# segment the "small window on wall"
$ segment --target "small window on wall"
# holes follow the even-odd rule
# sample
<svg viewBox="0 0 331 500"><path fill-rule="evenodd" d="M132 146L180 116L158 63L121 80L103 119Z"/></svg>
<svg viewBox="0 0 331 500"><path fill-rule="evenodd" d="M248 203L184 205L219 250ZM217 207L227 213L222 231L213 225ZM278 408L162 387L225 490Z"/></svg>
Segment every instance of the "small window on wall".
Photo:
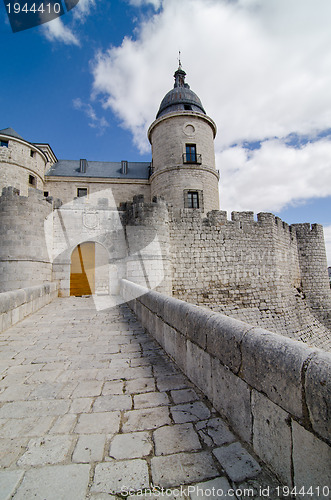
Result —
<svg viewBox="0 0 331 500"><path fill-rule="evenodd" d="M186 162L190 162L194 163L197 161L196 146L195 144L186 144Z"/></svg>
<svg viewBox="0 0 331 500"><path fill-rule="evenodd" d="M33 157L35 156L35 152L32 150L30 150L30 157L34 158Z"/></svg>
<svg viewBox="0 0 331 500"><path fill-rule="evenodd" d="M8 149L8 143L9 145L8 141L5 141L1 140L0 143L0 147L7 147Z"/></svg>
<svg viewBox="0 0 331 500"><path fill-rule="evenodd" d="M189 191L187 194L188 198L187 202L188 206L188 208L199 208L199 196L198 192L194 191Z"/></svg>
<svg viewBox="0 0 331 500"><path fill-rule="evenodd" d="M77 188L77 197L82 197L87 196L88 192L88 189L86 188Z"/></svg>
<svg viewBox="0 0 331 500"><path fill-rule="evenodd" d="M33 187L36 187L37 183L37 181L36 177L30 174L29 177L29 185Z"/></svg>
<svg viewBox="0 0 331 500"><path fill-rule="evenodd" d="M200 190L195 191L191 190L185 190L184 193L184 208L195 209L203 209L203 192Z"/></svg>

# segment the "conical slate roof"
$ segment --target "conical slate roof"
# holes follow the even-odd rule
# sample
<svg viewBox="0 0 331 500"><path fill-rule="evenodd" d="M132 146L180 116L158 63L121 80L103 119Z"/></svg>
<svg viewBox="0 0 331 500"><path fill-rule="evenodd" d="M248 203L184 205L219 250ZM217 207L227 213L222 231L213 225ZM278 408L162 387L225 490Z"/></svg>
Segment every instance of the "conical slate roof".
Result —
<svg viewBox="0 0 331 500"><path fill-rule="evenodd" d="M163 99L156 117L156 119L168 113L187 110L188 111L194 111L200 113L206 114L206 113L198 96L191 90L189 85L185 81L186 74L180 64L178 69L174 75L175 81L174 88L167 93Z"/></svg>
<svg viewBox="0 0 331 500"><path fill-rule="evenodd" d="M14 129L10 128L6 128L1 130L0 129L0 134L2 134L16 138L23 140L24 140Z"/></svg>

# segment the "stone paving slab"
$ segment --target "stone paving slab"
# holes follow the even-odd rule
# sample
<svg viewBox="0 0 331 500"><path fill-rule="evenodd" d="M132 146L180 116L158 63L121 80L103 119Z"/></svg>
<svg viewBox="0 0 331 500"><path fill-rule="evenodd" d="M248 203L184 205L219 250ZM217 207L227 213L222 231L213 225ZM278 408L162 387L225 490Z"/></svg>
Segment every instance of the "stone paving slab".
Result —
<svg viewBox="0 0 331 500"><path fill-rule="evenodd" d="M215 488L219 491L242 486L258 488L277 482L240 443L237 438L197 389L187 379L153 339L148 336L127 306L123 305L97 312L91 298L70 298L57 300L0 335L0 499L28 500L32 499L51 500L119 499L118 494L129 491L132 499L149 499L194 500L204 497L197 493ZM205 497L222 498L205 493ZM162 493L162 488L168 488L167 493Z"/></svg>

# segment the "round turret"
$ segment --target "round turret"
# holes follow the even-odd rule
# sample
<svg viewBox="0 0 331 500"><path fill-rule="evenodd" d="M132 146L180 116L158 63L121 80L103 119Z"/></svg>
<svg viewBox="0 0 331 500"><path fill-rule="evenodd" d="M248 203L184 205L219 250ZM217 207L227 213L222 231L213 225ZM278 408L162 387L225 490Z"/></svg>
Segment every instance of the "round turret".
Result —
<svg viewBox="0 0 331 500"><path fill-rule="evenodd" d="M214 140L216 133L216 126L212 119L208 117L198 96L193 92L185 81L186 74L180 65L174 75L175 81L174 88L168 92L162 101L155 120L149 128L148 137L152 147L152 155L151 196L161 196L172 205L175 214L182 209L197 209L204 213L219 209L219 194L218 187L219 175L215 167Z"/></svg>

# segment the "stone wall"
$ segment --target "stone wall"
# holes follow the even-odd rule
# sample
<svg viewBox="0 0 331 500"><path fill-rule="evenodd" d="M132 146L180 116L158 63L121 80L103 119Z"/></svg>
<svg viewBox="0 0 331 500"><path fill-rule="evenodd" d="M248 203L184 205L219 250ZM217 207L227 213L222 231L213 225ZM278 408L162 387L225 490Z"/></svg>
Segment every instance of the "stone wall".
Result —
<svg viewBox="0 0 331 500"><path fill-rule="evenodd" d="M42 285L21 289L13 291L0 293L0 333L22 320L29 315L43 307L58 296L56 283L48 283Z"/></svg>
<svg viewBox="0 0 331 500"><path fill-rule="evenodd" d="M77 188L87 188L88 190L89 196L99 192L101 197L101 191L111 189L115 205L113 208L119 207L121 203L131 199L137 195L144 195L146 201L150 201L150 188L149 181L143 180L135 180L127 179L126 181L113 179L102 179L80 178L63 178L60 180L55 177L46 177L45 187L45 191L48 191L50 196L61 199L63 203L68 203L77 197Z"/></svg>
<svg viewBox="0 0 331 500"><path fill-rule="evenodd" d="M170 226L173 274L173 296L198 305L203 305L258 326L262 326L277 332L327 349L331 348L330 333L327 320L331 313L331 292L327 282L327 273L324 241L321 227L317 226L298 242L296 226L289 226L273 215L266 213L259 213L255 222L253 212L233 212L231 221L227 220L227 212L211 211L204 220L198 210L181 210L180 216L174 218ZM309 249L306 260L314 262L309 266L303 267L303 261L306 249ZM323 314L316 315L314 311L323 309ZM315 310L310 308L315 296ZM323 250L325 263L322 258Z"/></svg>
<svg viewBox="0 0 331 500"><path fill-rule="evenodd" d="M205 309L164 295L123 280L121 287L122 295L147 330L163 347L179 367L206 396L239 436L252 447L257 454L273 471L282 483L291 487L306 488L330 485L331 477L330 461L331 457L331 355L320 350L310 348L304 344Z"/></svg>
<svg viewBox="0 0 331 500"><path fill-rule="evenodd" d="M43 193L33 188L29 188L29 196L20 196L18 190L11 187L3 189L0 199L0 237L1 241L0 252L0 292L8 291L41 284L52 279L52 268L46 245L44 229L44 220L52 211L52 205L44 198Z"/></svg>
<svg viewBox="0 0 331 500"><path fill-rule="evenodd" d="M43 191L44 180L44 176L46 165L46 158L36 147L31 144L12 138L8 138L8 147L0 147L0 161L1 165L0 174L0 193L3 187L12 186L19 190L22 196L27 196L29 187L29 175L33 175L36 180L35 188ZM33 156L30 155L32 151Z"/></svg>

